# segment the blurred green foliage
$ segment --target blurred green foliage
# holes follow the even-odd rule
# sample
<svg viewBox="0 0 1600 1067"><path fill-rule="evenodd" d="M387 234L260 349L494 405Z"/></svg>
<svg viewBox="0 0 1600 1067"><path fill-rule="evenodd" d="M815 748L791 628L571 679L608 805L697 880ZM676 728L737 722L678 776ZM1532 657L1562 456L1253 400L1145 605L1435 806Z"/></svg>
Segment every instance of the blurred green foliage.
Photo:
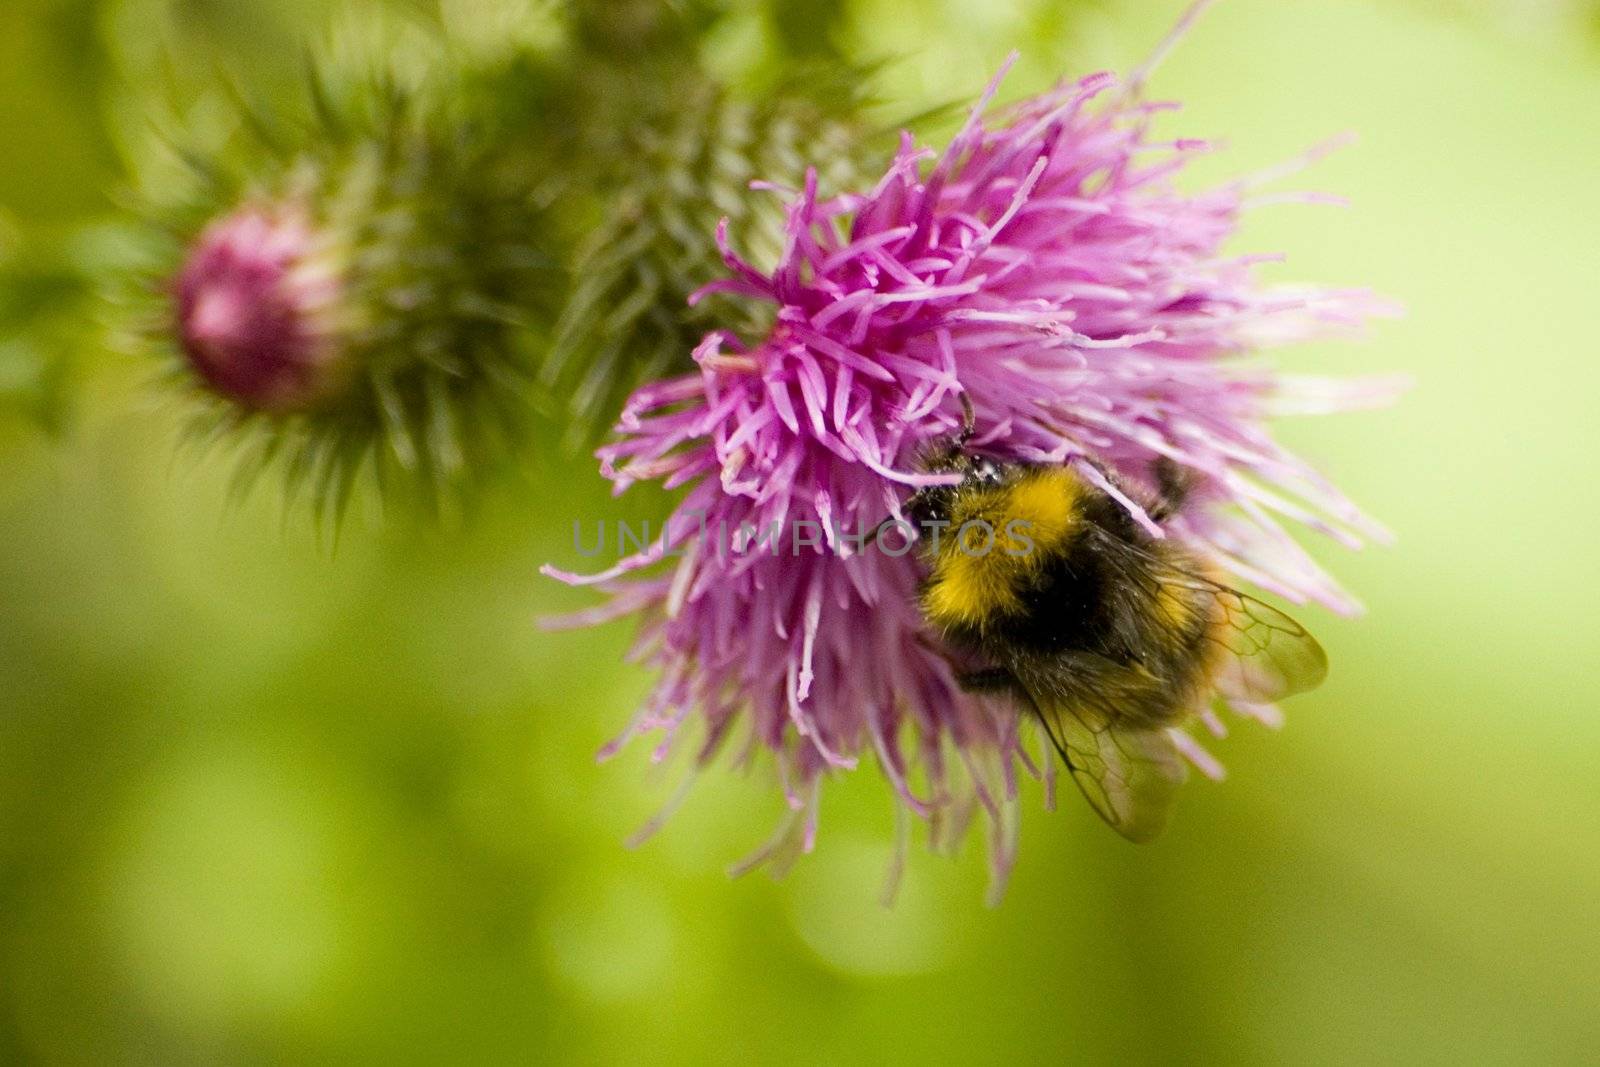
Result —
<svg viewBox="0 0 1600 1067"><path fill-rule="evenodd" d="M1398 410L1282 428L1400 534L1396 548L1329 560L1373 610L1358 622L1312 616L1335 661L1328 687L1294 704L1282 735L1244 727L1220 747L1232 780L1190 788L1171 834L1154 848L1130 849L1074 804L1025 811L1021 862L1004 906L985 911L979 841L954 860L914 853L896 910L876 903L892 830L886 791L870 769L829 785L818 849L782 884L722 875L780 816L772 782L711 771L657 840L630 852L620 842L672 794L682 768L650 768L646 745L596 768L590 755L623 724L647 679L618 665L628 634L544 635L533 618L587 601L536 576L543 560L572 563L570 520L648 515L650 501L609 501L588 463L549 461L494 493L462 534L353 527L332 556L265 498L226 508L227 461L171 462L181 414L153 402L146 369L77 344L79 422L55 443L0 429L0 1063L498 1062L843 1063L895 1062L1580 1063L1599 1045L1600 725L1594 655L1600 624L1590 460L1598 452L1591 314L1600 266L1600 78L1576 14L1562 35L1512 31L1514 0L1465 21L1363 0L1233 0L1219 5L1155 80L1156 92L1188 101L1173 131L1230 140L1212 176L1260 168L1346 127L1363 141L1295 183L1351 195L1354 209L1263 207L1239 245L1294 252L1280 276L1374 285L1411 308L1366 346L1330 345L1290 355L1293 371L1413 371L1420 387ZM99 218L133 119L118 80L224 60L294 92L300 39L349 6L329 0L10 0L0 12L0 205L40 287L4 306L31 321L71 304L69 226ZM1175 17L1178 1L852 0L814 6L831 44L860 59L893 56L879 94L911 109L974 95L1011 47L1025 52L1009 96L1063 73L1138 61ZM782 62L802 26L749 2L714 29L715 62ZM0 380L22 365L0 324Z"/></svg>

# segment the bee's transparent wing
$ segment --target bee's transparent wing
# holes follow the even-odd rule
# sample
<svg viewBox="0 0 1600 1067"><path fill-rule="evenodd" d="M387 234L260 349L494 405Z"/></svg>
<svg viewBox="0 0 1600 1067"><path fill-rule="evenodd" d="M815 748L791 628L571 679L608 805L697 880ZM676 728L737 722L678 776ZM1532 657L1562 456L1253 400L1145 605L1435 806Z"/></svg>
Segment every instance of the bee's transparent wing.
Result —
<svg viewBox="0 0 1600 1067"><path fill-rule="evenodd" d="M1216 604L1218 621L1211 638L1221 653L1213 675L1216 691L1226 698L1263 705L1316 688L1325 680L1328 669L1327 656L1320 644L1298 623L1284 613L1248 595L1210 581L1190 576L1188 581L1211 593Z"/></svg>
<svg viewBox="0 0 1600 1067"><path fill-rule="evenodd" d="M1165 729L1137 729L1114 726L1110 715L1088 703L1043 702L1033 699L1033 708L1080 790L1099 815L1125 838L1138 844L1155 839L1164 830L1179 787L1187 777L1187 766Z"/></svg>
<svg viewBox="0 0 1600 1067"><path fill-rule="evenodd" d="M1126 579L1156 599L1165 587L1203 593L1212 600L1214 624L1210 636L1218 660L1212 665L1215 689L1226 699L1265 705L1316 688L1327 678L1328 658L1319 643L1296 621L1270 605L1188 569L1185 565L1120 539L1104 535L1100 543L1110 559L1121 561Z"/></svg>

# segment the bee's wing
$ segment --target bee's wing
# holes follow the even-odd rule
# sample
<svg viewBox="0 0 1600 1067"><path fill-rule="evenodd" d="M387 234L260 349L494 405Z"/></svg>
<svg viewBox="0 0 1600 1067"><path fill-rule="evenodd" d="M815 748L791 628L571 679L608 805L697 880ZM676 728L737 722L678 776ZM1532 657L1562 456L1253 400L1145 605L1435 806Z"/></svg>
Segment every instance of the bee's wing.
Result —
<svg viewBox="0 0 1600 1067"><path fill-rule="evenodd" d="M1217 623L1210 638L1219 647L1221 655L1212 677L1217 691L1224 697L1252 703L1269 703L1316 688L1325 680L1328 669L1327 655L1319 643L1298 623L1280 611L1248 595L1203 578L1188 576L1187 581L1211 594L1217 609Z"/></svg>
<svg viewBox="0 0 1600 1067"><path fill-rule="evenodd" d="M1295 620L1260 600L1215 581L1135 545L1107 536L1101 542L1110 559L1120 560L1131 585L1156 598L1162 585L1203 594L1212 601L1214 623L1209 638L1219 656L1213 671L1213 684L1222 697L1257 704L1271 703L1315 688L1327 678L1328 658L1319 643Z"/></svg>
<svg viewBox="0 0 1600 1067"><path fill-rule="evenodd" d="M1098 814L1124 837L1138 844L1152 840L1163 831L1178 789L1187 776L1187 767L1165 729L1137 729L1113 725L1113 717L1089 701L1042 701L1033 696L1033 708L1080 790Z"/></svg>

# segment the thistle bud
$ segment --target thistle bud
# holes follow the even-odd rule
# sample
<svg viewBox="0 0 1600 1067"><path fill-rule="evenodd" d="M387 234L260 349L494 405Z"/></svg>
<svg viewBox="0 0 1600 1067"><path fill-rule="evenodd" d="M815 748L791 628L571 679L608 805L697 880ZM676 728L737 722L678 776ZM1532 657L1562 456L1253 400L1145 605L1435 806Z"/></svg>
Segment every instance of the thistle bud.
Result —
<svg viewBox="0 0 1600 1067"><path fill-rule="evenodd" d="M241 99L235 131L225 143L185 147L171 166L154 157L142 192L151 218L142 230L151 246L129 320L136 339L165 353L178 381L203 394L194 408L195 438L235 445L243 486L271 467L283 472L290 501L307 495L318 514L336 518L359 485L419 498L424 507L454 509L479 475L501 469L532 425L530 390L541 327L559 284L559 254L549 233L547 176L553 172L537 127L526 121L527 94L489 92L441 58L407 80L333 62L312 69L304 111L287 101L271 113L255 112Z"/></svg>
<svg viewBox="0 0 1600 1067"><path fill-rule="evenodd" d="M194 372L217 394L251 410L282 413L309 411L336 397L350 382L347 350L337 328L338 302L343 285L337 266L299 210L244 207L210 225L193 244L173 285L178 342Z"/></svg>
<svg viewBox="0 0 1600 1067"><path fill-rule="evenodd" d="M709 328L751 309L715 299L704 303L691 298L719 274L724 260L715 240L721 223L761 262L774 263L785 245L785 212L778 196L750 196L751 181L796 186L803 181L807 152L818 153L821 182L831 191L846 187L885 147L860 116L860 99L846 87L831 95L788 85L754 96L737 95L705 76L683 71L674 82L635 91L640 115L631 122L597 122L607 138L588 154L616 162L595 176L594 185L606 204L602 220L578 246L550 357L541 368L541 379L565 402L570 437L594 436L615 417L631 389L652 378L693 369L690 355ZM740 319L741 326L758 329L767 324L757 308L754 319ZM625 84L602 95L631 99Z"/></svg>

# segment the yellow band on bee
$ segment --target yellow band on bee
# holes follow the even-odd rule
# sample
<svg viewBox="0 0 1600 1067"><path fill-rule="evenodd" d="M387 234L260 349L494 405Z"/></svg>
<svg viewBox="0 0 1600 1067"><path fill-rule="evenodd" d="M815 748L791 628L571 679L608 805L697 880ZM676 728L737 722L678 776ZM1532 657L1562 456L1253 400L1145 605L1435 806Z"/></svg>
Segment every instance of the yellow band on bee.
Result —
<svg viewBox="0 0 1600 1067"><path fill-rule="evenodd" d="M1056 467L1031 470L1014 481L1000 486L964 487L958 491L951 512L951 527L939 543L929 581L923 595L923 609L931 621L938 626L985 628L994 617L1021 611L1024 585L1077 528L1082 484L1068 468Z"/></svg>

